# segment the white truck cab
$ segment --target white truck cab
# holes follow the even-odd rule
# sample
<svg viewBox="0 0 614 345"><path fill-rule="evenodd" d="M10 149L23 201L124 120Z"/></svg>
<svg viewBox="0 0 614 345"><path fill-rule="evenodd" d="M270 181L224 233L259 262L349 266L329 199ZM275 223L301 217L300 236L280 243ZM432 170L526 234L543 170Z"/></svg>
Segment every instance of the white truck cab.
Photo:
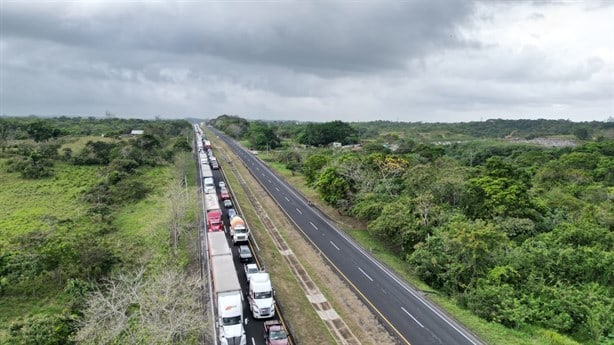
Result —
<svg viewBox="0 0 614 345"><path fill-rule="evenodd" d="M249 285L248 299L253 316L256 319L260 319L273 317L275 314L275 305L274 294L270 280L269 273L262 272L251 274Z"/></svg>
<svg viewBox="0 0 614 345"><path fill-rule="evenodd" d="M203 182L205 194L215 193L215 187L213 178L207 177L205 178L204 179L204 184Z"/></svg>

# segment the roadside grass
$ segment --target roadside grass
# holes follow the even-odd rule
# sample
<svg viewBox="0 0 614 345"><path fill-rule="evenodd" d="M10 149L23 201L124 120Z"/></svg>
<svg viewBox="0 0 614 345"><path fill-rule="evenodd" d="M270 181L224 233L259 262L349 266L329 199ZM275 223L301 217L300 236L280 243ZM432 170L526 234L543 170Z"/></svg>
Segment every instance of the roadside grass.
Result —
<svg viewBox="0 0 614 345"><path fill-rule="evenodd" d="M149 268L160 267L166 260L169 252L169 236L166 226L168 214L168 205L164 194L165 190L158 187L168 185L172 179L170 167L156 167L145 172L139 179L143 181L151 192L143 199L135 203L126 205L117 212L114 224L118 231L110 235L109 241L114 245L115 251L121 255L123 263L129 267L144 266Z"/></svg>
<svg viewBox="0 0 614 345"><path fill-rule="evenodd" d="M171 256L170 234L168 228L171 214L166 187L173 183L178 183L172 167L165 166L148 169L139 179L143 181L151 192L142 200L125 206L117 213L114 224L118 230L110 236L109 242L114 243L116 252L129 254L122 257L125 266L134 267L144 266L151 270L163 268ZM196 188L193 184L188 187L186 197L189 201L186 208L185 219L186 225L184 236L189 232L197 232L197 204L193 202L196 198ZM174 263L184 268L190 260L190 243L182 240L173 256Z"/></svg>
<svg viewBox="0 0 614 345"><path fill-rule="evenodd" d="M277 174L285 179L312 202L360 245L416 288L428 294L428 298L443 308L447 313L460 322L477 335L488 344L499 345L579 345L579 343L566 336L547 330L536 327L525 327L518 329L510 329L496 323L488 322L474 315L469 311L458 306L454 300L434 290L415 276L411 271L409 264L400 258L381 241L371 236L366 230L366 226L360 222L349 217L339 216L336 210L319 199L316 191L306 185L303 177L298 174L294 174L281 163L271 161L271 157L266 154L261 154L260 158L268 164Z"/></svg>
<svg viewBox="0 0 614 345"><path fill-rule="evenodd" d="M22 179L18 173L8 173L2 168L5 160L0 159L0 180L2 184L0 191L0 249L9 248L17 237L35 230L50 231L69 231L101 241L121 258L121 264L115 269L123 271L135 267L145 266L152 272L168 265L169 251L169 238L166 222L171 218L168 209L168 201L165 197L166 189L173 179L173 166L168 166L145 169L137 178L152 191L144 199L132 204L128 204L115 211L114 225L117 231L102 235L98 234L96 221L87 213L89 206L81 200L83 193L99 181L103 167L95 166L75 166L62 162L55 162L54 176L46 179L34 180ZM66 307L63 286L59 286L48 273L30 282L28 287L15 294L0 296L0 345L8 341L8 327L12 322L37 314L60 314ZM193 255L197 222L197 204L190 202L186 211L186 235L181 240L180 247L174 260L180 267L185 267ZM195 200L195 187L188 187L188 197L190 201ZM61 225L65 220L70 220L69 225Z"/></svg>

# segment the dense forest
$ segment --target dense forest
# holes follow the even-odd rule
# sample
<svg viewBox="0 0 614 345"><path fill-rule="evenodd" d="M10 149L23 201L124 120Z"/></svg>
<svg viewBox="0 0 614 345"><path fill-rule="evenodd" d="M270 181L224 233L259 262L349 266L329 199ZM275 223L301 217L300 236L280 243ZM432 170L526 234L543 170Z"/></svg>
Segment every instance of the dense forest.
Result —
<svg viewBox="0 0 614 345"><path fill-rule="evenodd" d="M30 344L171 343L180 340L184 343L196 343L203 335L202 308L198 302L200 282L186 275L185 269L188 262L184 236L190 227L195 228L195 213L187 212L185 176L193 179L194 167L191 157L193 127L186 121L154 121L107 118L15 118L1 117L0 122L0 166L2 206L0 216L0 344ZM169 319L186 320L178 323L168 323ZM131 135L132 130L142 130L141 134ZM175 286L177 281L185 282L179 289Z"/></svg>
<svg viewBox="0 0 614 345"><path fill-rule="evenodd" d="M614 202L614 122L575 123L563 120L490 120L482 122L454 124L419 124L387 122L349 124L338 121L321 124L286 122L250 122L235 116L221 116L210 123L254 148L263 149L263 143L277 142L272 158L294 172L301 173L309 185L317 191L322 199L342 212L365 221L370 234L382 241L408 265L415 274L434 289L455 299L460 305L486 320L519 330L535 327L570 336L584 344L610 344L614 342ZM565 145L538 145L529 141L536 138L565 139ZM357 145L331 147L332 142Z"/></svg>

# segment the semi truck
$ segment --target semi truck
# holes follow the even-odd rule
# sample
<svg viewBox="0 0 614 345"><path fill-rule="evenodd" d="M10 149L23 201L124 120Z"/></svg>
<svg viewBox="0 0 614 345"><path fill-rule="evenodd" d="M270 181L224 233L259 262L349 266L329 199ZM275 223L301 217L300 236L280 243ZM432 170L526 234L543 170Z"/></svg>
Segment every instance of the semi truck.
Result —
<svg viewBox="0 0 614 345"><path fill-rule="evenodd" d="M203 180L203 184L204 192L207 194L215 194L215 186L214 182L213 177L204 177ZM203 176L205 176L204 174L208 173L207 172L205 168L203 168ZM210 167L209 169L209 174L210 172Z"/></svg>
<svg viewBox="0 0 614 345"><path fill-rule="evenodd" d="M212 170L209 164L207 163L201 163L201 167L203 178L213 178L213 175Z"/></svg>
<svg viewBox="0 0 614 345"><path fill-rule="evenodd" d="M218 330L218 336L220 345L246 345L246 334L243 326L244 318L243 320L242 290L236 272L231 252L223 232L216 233L208 233L208 243L211 272L211 278L213 287L214 299L217 313L216 326Z"/></svg>
<svg viewBox="0 0 614 345"><path fill-rule="evenodd" d="M205 194L205 206L207 214L207 229L209 232L216 231L223 231L222 214L219 204L217 196L214 192L213 194Z"/></svg>
<svg viewBox="0 0 614 345"><path fill-rule="evenodd" d="M236 215L230 219L230 235L234 244L241 242L247 242L249 238L249 230L246 225L244 220L240 216Z"/></svg>
<svg viewBox="0 0 614 345"><path fill-rule="evenodd" d="M260 319L273 317L275 314L275 305L274 294L271 283L269 273L263 272L251 274L249 282L248 300L252 314L255 319Z"/></svg>
<svg viewBox="0 0 614 345"><path fill-rule="evenodd" d="M199 152L199 160L201 165L204 164L209 165L208 157L205 152Z"/></svg>

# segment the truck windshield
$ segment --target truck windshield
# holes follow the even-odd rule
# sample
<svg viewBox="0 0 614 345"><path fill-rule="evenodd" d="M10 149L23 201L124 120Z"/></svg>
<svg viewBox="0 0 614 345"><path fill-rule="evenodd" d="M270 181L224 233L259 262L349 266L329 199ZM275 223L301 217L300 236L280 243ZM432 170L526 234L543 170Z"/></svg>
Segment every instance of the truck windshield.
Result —
<svg viewBox="0 0 614 345"><path fill-rule="evenodd" d="M225 326L230 326L238 324L242 323L241 322L241 318L240 316L236 316L234 317L230 317L222 318L222 324Z"/></svg>
<svg viewBox="0 0 614 345"><path fill-rule="evenodd" d="M254 294L254 298L257 299L263 299L270 298L272 297L272 293L271 291L268 291L264 292L255 292Z"/></svg>

